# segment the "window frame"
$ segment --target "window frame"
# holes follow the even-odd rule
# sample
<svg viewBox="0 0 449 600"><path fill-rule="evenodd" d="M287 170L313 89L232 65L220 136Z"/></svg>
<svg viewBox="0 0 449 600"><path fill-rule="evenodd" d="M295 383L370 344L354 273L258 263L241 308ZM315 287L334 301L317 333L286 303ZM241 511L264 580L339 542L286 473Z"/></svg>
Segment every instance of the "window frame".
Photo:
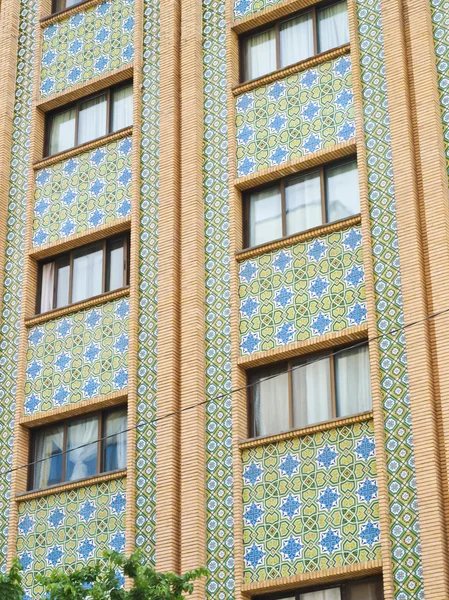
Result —
<svg viewBox="0 0 449 600"><path fill-rule="evenodd" d="M318 27L317 12L321 9L333 4L337 4L346 0L323 0L300 10L289 14L278 19L250 30L239 36L239 84L242 85L262 78L294 65L307 61L317 56L320 56L338 48L346 46L347 44L321 52L318 52L319 41L318 36ZM313 40L314 52L310 57L282 67L280 61L280 25L310 11L312 15ZM245 43L247 39L257 34L262 33L274 29L276 50L276 69L256 78L250 79L245 79L246 47Z"/></svg>
<svg viewBox="0 0 449 600"><path fill-rule="evenodd" d="M111 471L103 471L104 463L104 454L105 446L103 438L105 429L106 417L110 414L125 409L127 412L127 405L123 404L109 408L86 413L60 421L56 421L40 427L33 428L30 433L29 452L29 465L27 480L27 491L38 491L60 486L80 481L108 473L120 472L125 469L119 469ZM97 443L97 471L94 475L78 480L70 481L66 480L67 464L66 466L68 431L68 426L79 420L85 419L91 417L98 417L98 438L96 442L92 442L92 444ZM35 467L34 463L36 459L35 444L36 434L55 426L63 426L63 449L61 454L62 458L61 481L46 487L34 487Z"/></svg>
<svg viewBox="0 0 449 600"><path fill-rule="evenodd" d="M358 169L357 155L353 154L330 162L326 162L306 170L297 172L277 180L246 190L242 193L243 213L243 240L244 250L262 247L268 244L295 236L308 231L312 231L318 227L322 227L333 223L337 223L354 217L361 214L360 212L334 221L328 221L328 204L326 180L326 170L330 169L343 164L355 161ZM318 170L320 179L321 209L322 218L321 223L314 227L306 229L287 235L287 218L285 196L285 188L288 183L299 176L309 174ZM250 225L251 195L264 189L268 189L279 184L280 187L282 219L282 236L253 246L250 243Z"/></svg>
<svg viewBox="0 0 449 600"><path fill-rule="evenodd" d="M353 343L349 343L344 345L332 348L298 356L285 360L264 365L247 371L247 382L249 385L247 395L247 413L248 417L247 430L249 439L256 439L268 437L279 434L315 426L322 423L326 423L364 413L356 413L342 417L338 416L337 411L337 393L335 359L335 353L349 350L358 346ZM293 388L292 369L300 364L306 364L309 360L312 361L321 357L323 358L327 357L329 361L330 385L330 416L328 420L316 423L307 424L303 427L295 427L293 419L293 410L294 406L293 397ZM256 435L255 431L254 408L254 390L257 383L256 377L258 373L285 366L288 379L288 398L289 428L284 431L271 434ZM269 372L265 377L270 377Z"/></svg>
<svg viewBox="0 0 449 600"><path fill-rule="evenodd" d="M252 598L252 600L284 600L292 597L296 600L300 600L300 595L313 592L323 591L336 588L339 588L341 592L341 600L348 600L349 597L348 590L352 584L373 583L380 587L381 591L381 595L378 594L379 588L376 591L377 600L384 600L383 587L383 581L382 576L378 575L373 575L375 576L350 579L342 582L333 582L296 589L289 591L278 592L262 595L257 595Z"/></svg>
<svg viewBox="0 0 449 600"><path fill-rule="evenodd" d="M67 7L67 0L64 0L64 4L65 4L64 8L57 10L56 9L57 4L57 0L52 0L51 7L51 12L49 16L53 16L58 15L66 11L76 7L89 1L90 0L81 0L75 4L71 6Z"/></svg>
<svg viewBox="0 0 449 600"><path fill-rule="evenodd" d="M102 296L113 291L118 291L129 287L130 261L130 231L125 232L109 237L81 246L77 246L66 252L45 259L38 262L38 280L35 309L35 314L40 315L45 314ZM73 263L74 255L80 250L86 250L97 247L102 247L103 256L102 273L102 293L76 302L72 302L73 292ZM122 287L111 290L106 290L107 278L110 269L109 246L119 239L123 240L124 263L123 268L123 283ZM53 286L53 307L50 311L41 312L42 279L44 264L55 262L55 272ZM59 264L67 263L68 258L69 272L68 304L58 307L55 306L56 302L58 281L58 272Z"/></svg>
<svg viewBox="0 0 449 600"><path fill-rule="evenodd" d="M45 114L44 141L44 149L43 154L44 158L56 156L89 143L95 142L115 133L129 128L126 127L112 132L112 122L113 108L112 103L114 93L124 87L132 86L134 80L128 79L117 84L82 97L77 100L59 107L50 111ZM78 143L79 131L79 110L81 105L87 101L91 100L105 94L107 103L106 112L106 132L104 135L80 144ZM74 145L69 148L50 155L50 135L52 122L55 116L75 107L75 134Z"/></svg>

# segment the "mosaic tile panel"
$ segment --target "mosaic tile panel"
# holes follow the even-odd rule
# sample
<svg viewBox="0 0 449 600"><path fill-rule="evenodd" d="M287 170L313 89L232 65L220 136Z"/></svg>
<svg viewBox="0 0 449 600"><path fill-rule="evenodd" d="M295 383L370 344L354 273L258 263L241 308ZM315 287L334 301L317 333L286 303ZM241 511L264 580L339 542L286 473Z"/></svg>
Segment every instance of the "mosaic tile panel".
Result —
<svg viewBox="0 0 449 600"><path fill-rule="evenodd" d="M35 580L36 574L48 573L54 568L74 569L100 559L104 550L109 549L124 551L125 541L126 479L119 479L22 502L19 506L17 553L24 569L24 582L26 590L25 600L39 600L45 598L42 587Z"/></svg>
<svg viewBox="0 0 449 600"><path fill-rule="evenodd" d="M43 35L40 81L40 92L42 97L66 90L76 85L115 70L130 63L134 53L133 39L134 31L134 4L132 0L108 0L98 5L45 28Z"/></svg>
<svg viewBox="0 0 449 600"><path fill-rule="evenodd" d="M144 551L150 561L155 561L156 479L156 425L152 420L156 415L157 371L157 290L159 179L159 53L160 43L159 0L144 0L143 40L142 126L141 149L141 179L139 277L139 316L137 388L138 394L137 417L137 441L136 546Z"/></svg>
<svg viewBox="0 0 449 600"><path fill-rule="evenodd" d="M240 19L277 4L284 0L235 0L234 5L234 19Z"/></svg>
<svg viewBox="0 0 449 600"><path fill-rule="evenodd" d="M292 159L297 158L354 138L355 134L354 112L350 56L343 56L337 59L326 62L318 66L240 95L236 100L236 110L237 166L238 176L245 176L265 168L278 165Z"/></svg>
<svg viewBox="0 0 449 600"><path fill-rule="evenodd" d="M368 185L375 284L376 314L378 333L383 335L379 341L381 384L384 414L390 518L391 556L396 600L412 600L424 598L421 554L419 536L419 516L416 489L412 430L408 382L405 333L388 334L404 323L394 189L392 171L387 89L386 85L381 11L379 0L357 0L358 29L361 58L364 128L367 151Z"/></svg>
<svg viewBox="0 0 449 600"><path fill-rule="evenodd" d="M434 39L438 80L438 86L440 98L441 109L441 113L443 124L444 140L447 163L449 170L449 81L448 77L449 69L449 0L430 0Z"/></svg>
<svg viewBox="0 0 449 600"><path fill-rule="evenodd" d="M230 301L229 267L230 261L229 245L227 127L226 88L226 32L225 0L203 0L203 55L204 101L203 186L205 217L205 235L206 337L205 341L206 361L206 398L211 399L206 406L206 515L207 567L210 573L206 586L206 596L215 600L231 600L234 596L233 514L232 399L230 395L217 401L212 398L231 390Z"/></svg>
<svg viewBox="0 0 449 600"><path fill-rule="evenodd" d="M369 421L242 451L243 486L244 583L257 582L380 559L381 553L377 493L374 432L373 421Z"/></svg>
<svg viewBox="0 0 449 600"><path fill-rule="evenodd" d="M35 0L23 0L16 6L19 11L19 24L17 66L17 77L15 93L10 172L9 181L8 205L6 218L8 229L6 238L5 261L3 280L3 294L1 303L0 354L0 458L3 467L0 473L0 567L4 571L7 546L10 489L10 475L4 471L9 468L12 462L13 432L17 374L19 325L22 284L26 194L28 185L27 170L29 159L30 129L30 114L33 90L33 56L35 44L34 38L37 4Z"/></svg>
<svg viewBox="0 0 449 600"><path fill-rule="evenodd" d="M35 185L33 231L33 247L59 240L70 235L83 232L90 228L110 223L119 218L129 217L131 212L131 155L132 143L129 137L108 144L94 150L55 164L36 172Z"/></svg>
<svg viewBox="0 0 449 600"><path fill-rule="evenodd" d="M240 330L240 349L243 356L254 352L265 351L291 343L305 340L331 332L335 332L367 322L367 317L361 231L358 226L266 254L241 262L239 271Z"/></svg>
<svg viewBox="0 0 449 600"><path fill-rule="evenodd" d="M28 334L24 414L28 415L101 396L126 389L128 381L128 354L129 298L123 298L91 309L88 309L32 327Z"/></svg>

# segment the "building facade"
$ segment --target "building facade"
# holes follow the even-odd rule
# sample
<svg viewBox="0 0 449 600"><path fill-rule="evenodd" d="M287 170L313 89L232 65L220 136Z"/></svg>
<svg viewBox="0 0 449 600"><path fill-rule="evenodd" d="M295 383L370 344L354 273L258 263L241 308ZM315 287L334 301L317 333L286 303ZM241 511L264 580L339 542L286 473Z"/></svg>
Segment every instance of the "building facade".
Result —
<svg viewBox="0 0 449 600"><path fill-rule="evenodd" d="M449 598L449 562L447 543L449 436L448 305L449 257L449 2L443 0L45 0L1 0L2 86L0 92L0 562L4 570L16 555L22 562L28 599L45 597L35 575L56 567L73 568L99 558L108 547L128 553L139 547L158 570L183 571L205 565L210 574L195 585L194 599L399 600Z"/></svg>

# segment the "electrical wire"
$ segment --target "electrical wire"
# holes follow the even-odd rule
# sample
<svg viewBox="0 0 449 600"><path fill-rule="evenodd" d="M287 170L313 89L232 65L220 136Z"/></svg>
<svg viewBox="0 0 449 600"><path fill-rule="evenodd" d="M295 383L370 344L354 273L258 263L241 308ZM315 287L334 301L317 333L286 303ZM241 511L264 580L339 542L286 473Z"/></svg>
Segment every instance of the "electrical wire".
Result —
<svg viewBox="0 0 449 600"><path fill-rule="evenodd" d="M103 441L112 438L117 438L118 436L143 427L147 425L152 425L164 419L176 416L193 409L202 406L211 402L222 400L234 394L248 389L254 386L293 371L310 365L329 358L331 356L336 356L343 352L366 345L385 337L394 335L407 329L435 318L449 312L449 307L418 320L403 325L335 351L327 353L314 359L294 366L279 373L274 374L240 387L231 389L227 392L183 408L149 420L144 420L140 423L116 433L101 437L93 441L88 442L67 450L63 450L48 457L29 462L25 464L6 470L0 471L0 475L6 475L15 471L30 467L42 462Z"/></svg>

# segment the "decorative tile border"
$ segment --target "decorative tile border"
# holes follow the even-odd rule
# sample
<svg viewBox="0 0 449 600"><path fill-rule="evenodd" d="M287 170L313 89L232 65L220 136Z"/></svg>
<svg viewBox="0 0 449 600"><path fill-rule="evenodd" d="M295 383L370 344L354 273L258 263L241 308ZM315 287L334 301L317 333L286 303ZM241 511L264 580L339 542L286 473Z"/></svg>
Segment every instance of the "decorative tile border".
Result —
<svg viewBox="0 0 449 600"><path fill-rule="evenodd" d="M342 56L268 85L263 85L256 89L236 97L237 175L241 177L323 149L329 149L334 145L354 138L355 132L351 64L350 56Z"/></svg>
<svg viewBox="0 0 449 600"><path fill-rule="evenodd" d="M17 75L14 108L9 191L7 220L8 230L6 239L3 294L1 309L0 348L1 349L0 368L0 449L0 458L4 465L10 466L12 462L12 454L18 356L18 343L20 324L26 200L28 185L29 148L30 142L30 117L33 89L33 60L35 45L35 32L37 5L36 0L21 0L20 5L17 63ZM10 490L10 474L0 475L0 565L4 570L7 548Z"/></svg>
<svg viewBox="0 0 449 600"><path fill-rule="evenodd" d="M157 308L158 211L159 203L159 79L160 17L159 0L144 0L143 31L143 59L141 165L140 243L139 256L139 317L137 384L138 401L137 408L137 440L136 461L137 469L136 488L136 546L144 551L149 560L155 562L156 496L156 424L150 421L156 417L157 351Z"/></svg>
<svg viewBox="0 0 449 600"><path fill-rule="evenodd" d="M73 158L60 162L36 172L35 186L33 232L33 247L57 241L68 236L86 231L87 229L111 223L118 218L129 217L131 210L131 159L132 137L127 137Z"/></svg>
<svg viewBox="0 0 449 600"><path fill-rule="evenodd" d="M234 5L234 19L240 19L280 3L283 0L235 0Z"/></svg>
<svg viewBox="0 0 449 600"><path fill-rule="evenodd" d="M242 451L243 479L243 530L245 571L244 584L345 566L380 559L381 554L373 421L359 423Z"/></svg>
<svg viewBox="0 0 449 600"><path fill-rule="evenodd" d="M117 69L131 62L133 57L134 6L132 0L106 0L105 2L69 17L66 20L51 24L45 28L43 32L40 93L43 98Z"/></svg>
<svg viewBox="0 0 449 600"><path fill-rule="evenodd" d="M226 43L225 0L203 0L204 143L203 154L205 222L206 332L206 397L210 399L231 389L230 300L229 265L230 261L229 246L227 126L226 89ZM232 400L229 396L217 402L211 400L206 407L206 507L207 567L210 572L206 587L207 597L216 600L229 600L234 595L234 560L232 442Z"/></svg>
<svg viewBox="0 0 449 600"><path fill-rule="evenodd" d="M129 309L129 298L123 298L91 309L88 309L30 328L28 335L24 414L29 415L126 389L128 383Z"/></svg>
<svg viewBox="0 0 449 600"><path fill-rule="evenodd" d="M385 427L390 518L391 555L396 600L412 600L424 598L421 557L419 538L419 522L414 463L410 405L408 387L406 344L404 331L388 336L389 331L401 326L404 320L402 307L400 267L398 249L394 191L392 171L387 92L385 74L381 9L379 0L357 0L358 31L361 56L363 107L365 120L364 128L367 151L368 189L370 208L376 303L376 313L378 333L383 335L379 342L380 365Z"/></svg>
<svg viewBox="0 0 449 600"><path fill-rule="evenodd" d="M239 275L240 323L241 355L249 355L255 352L265 351L291 343L305 340L365 323L367 318L361 232L359 227L353 227L345 230L318 237L311 241L268 253L241 263Z"/></svg>
<svg viewBox="0 0 449 600"><path fill-rule="evenodd" d="M19 514L17 552L24 569L24 581L27 592L24 599L29 600L44 599L43 588L35 582L35 574L40 573L49 573L51 569L64 566L73 568L93 562L101 558L103 550L110 549L123 552L125 544L126 479L117 479L19 503Z"/></svg>

